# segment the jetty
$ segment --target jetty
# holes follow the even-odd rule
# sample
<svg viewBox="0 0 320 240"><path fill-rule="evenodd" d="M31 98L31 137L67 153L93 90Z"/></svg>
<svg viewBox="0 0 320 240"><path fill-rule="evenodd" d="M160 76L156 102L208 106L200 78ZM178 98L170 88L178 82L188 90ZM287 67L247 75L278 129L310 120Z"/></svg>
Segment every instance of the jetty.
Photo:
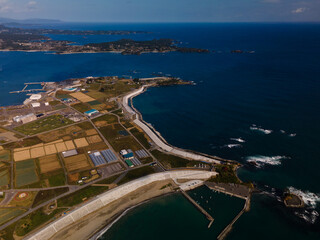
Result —
<svg viewBox="0 0 320 240"><path fill-rule="evenodd" d="M214 218L205 210L194 200L183 190L180 190L181 192L186 198L188 200L203 214L204 214L209 221L209 223L208 227L209 229L214 221Z"/></svg>
<svg viewBox="0 0 320 240"><path fill-rule="evenodd" d="M12 91L9 93L24 93L33 92L46 91L46 88L48 84L54 84L54 82L27 82L29 83L24 83L25 86L24 86L22 90L16 91ZM29 85L40 85L43 87L40 89L27 89Z"/></svg>

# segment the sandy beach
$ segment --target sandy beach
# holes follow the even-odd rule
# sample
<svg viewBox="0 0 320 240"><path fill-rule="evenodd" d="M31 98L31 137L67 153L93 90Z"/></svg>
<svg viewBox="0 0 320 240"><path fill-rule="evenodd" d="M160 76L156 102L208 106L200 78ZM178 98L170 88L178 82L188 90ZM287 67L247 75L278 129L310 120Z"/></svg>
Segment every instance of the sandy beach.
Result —
<svg viewBox="0 0 320 240"><path fill-rule="evenodd" d="M84 240L88 239L110 223L118 216L127 209L145 201L152 198L166 194L174 192L175 184L172 180L165 180L152 183L141 188L115 201L103 208L85 217L71 225L54 235L51 239L59 240L63 239L74 240ZM161 188L171 182L172 187Z"/></svg>

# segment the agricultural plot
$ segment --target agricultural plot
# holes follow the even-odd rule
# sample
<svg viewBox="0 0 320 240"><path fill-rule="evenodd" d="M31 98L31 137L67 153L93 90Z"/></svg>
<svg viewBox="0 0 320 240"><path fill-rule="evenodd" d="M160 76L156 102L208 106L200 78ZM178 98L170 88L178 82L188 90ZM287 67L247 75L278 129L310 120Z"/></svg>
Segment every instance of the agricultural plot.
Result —
<svg viewBox="0 0 320 240"><path fill-rule="evenodd" d="M99 133L94 129L90 129L85 131L87 136L95 135Z"/></svg>
<svg viewBox="0 0 320 240"><path fill-rule="evenodd" d="M86 138L89 144L94 144L95 143L102 142L102 140L100 136L98 135L92 135L94 136L90 136Z"/></svg>
<svg viewBox="0 0 320 240"><path fill-rule="evenodd" d="M90 163L86 155L84 154L80 154L75 156L64 158L65 165L68 171L69 172L70 172L82 169L86 169L91 167Z"/></svg>
<svg viewBox="0 0 320 240"><path fill-rule="evenodd" d="M47 117L28 123L15 128L15 130L22 133L26 135L32 135L51 130L68 125L74 122L72 122L72 121L66 118L65 118L61 115L54 115Z"/></svg>
<svg viewBox="0 0 320 240"><path fill-rule="evenodd" d="M90 102L95 101L95 99L81 92L74 92L76 93L71 93L70 95L75 98L82 102Z"/></svg>
<svg viewBox="0 0 320 240"><path fill-rule="evenodd" d="M79 111L80 112L84 113L85 112L91 110L91 107L84 103L79 103L72 106L72 107Z"/></svg>
<svg viewBox="0 0 320 240"><path fill-rule="evenodd" d="M89 145L86 139L84 138L77 138L79 139L75 139L74 141L77 147L78 148L85 147Z"/></svg>
<svg viewBox="0 0 320 240"><path fill-rule="evenodd" d="M32 204L35 197L37 193L38 192L18 192L13 198L8 205L10 206L19 207L30 207Z"/></svg>
<svg viewBox="0 0 320 240"><path fill-rule="evenodd" d="M0 225L1 225L10 220L20 215L25 212L24 210L17 208L0 208Z"/></svg>
<svg viewBox="0 0 320 240"><path fill-rule="evenodd" d="M6 169L1 169L0 172L0 187L8 185L10 180L9 179L10 177L9 168L4 168Z"/></svg>
<svg viewBox="0 0 320 240"><path fill-rule="evenodd" d="M15 150L14 155L14 159L16 162L26 160L31 158L31 157L29 149L27 150L20 151L16 152Z"/></svg>
<svg viewBox="0 0 320 240"><path fill-rule="evenodd" d="M39 180L36 169L36 165L33 159L28 159L30 160L20 161L15 163L15 183L16 187L20 187L22 186L31 184L36 182L39 181Z"/></svg>
<svg viewBox="0 0 320 240"><path fill-rule="evenodd" d="M6 150L0 150L0 161L10 161L10 151Z"/></svg>
<svg viewBox="0 0 320 240"><path fill-rule="evenodd" d="M54 155L51 155L39 158L39 160L40 170L41 174L50 172L55 171L62 168L61 167L61 166L58 158L56 154L52 154Z"/></svg>

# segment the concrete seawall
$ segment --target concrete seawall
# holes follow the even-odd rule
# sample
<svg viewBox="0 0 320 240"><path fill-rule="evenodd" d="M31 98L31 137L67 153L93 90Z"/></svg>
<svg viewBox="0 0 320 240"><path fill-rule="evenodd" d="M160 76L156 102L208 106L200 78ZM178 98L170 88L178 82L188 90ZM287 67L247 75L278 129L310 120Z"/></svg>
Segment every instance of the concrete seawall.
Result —
<svg viewBox="0 0 320 240"><path fill-rule="evenodd" d="M155 144L163 150L172 154L175 155L185 158L193 159L194 160L201 161L218 164L221 163L220 161L215 159L211 158L198 154L174 147L171 146L166 143L153 131L150 128L146 123L144 123L142 119L136 118L133 122L141 128L152 140ZM139 114L132 109L129 105L129 100L136 96L137 96L142 93L145 89L149 87L149 85L140 88L134 91L123 97L122 102L122 104L125 109L128 113L132 115L137 114L139 117Z"/></svg>
<svg viewBox="0 0 320 240"><path fill-rule="evenodd" d="M101 208L138 189L153 182L171 179L201 179L205 180L216 174L216 172L212 172L197 170L184 170L180 171L174 171L157 173L146 176L135 180L110 190L102 194L97 196L92 200L67 214L53 222L49 224L42 229L36 233L31 236L24 238L30 240L45 240L49 239L54 235L69 225L72 224L83 217L100 209Z"/></svg>

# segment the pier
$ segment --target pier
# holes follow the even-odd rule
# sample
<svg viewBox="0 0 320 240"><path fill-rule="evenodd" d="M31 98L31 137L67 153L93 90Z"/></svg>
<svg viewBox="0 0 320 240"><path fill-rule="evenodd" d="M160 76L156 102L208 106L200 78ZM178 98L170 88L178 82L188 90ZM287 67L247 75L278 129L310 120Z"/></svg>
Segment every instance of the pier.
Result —
<svg viewBox="0 0 320 240"><path fill-rule="evenodd" d="M205 210L194 200L188 195L185 191L181 190L181 193L196 207L200 212L206 216L206 218L210 221L208 227L209 229L214 221L214 218Z"/></svg>

